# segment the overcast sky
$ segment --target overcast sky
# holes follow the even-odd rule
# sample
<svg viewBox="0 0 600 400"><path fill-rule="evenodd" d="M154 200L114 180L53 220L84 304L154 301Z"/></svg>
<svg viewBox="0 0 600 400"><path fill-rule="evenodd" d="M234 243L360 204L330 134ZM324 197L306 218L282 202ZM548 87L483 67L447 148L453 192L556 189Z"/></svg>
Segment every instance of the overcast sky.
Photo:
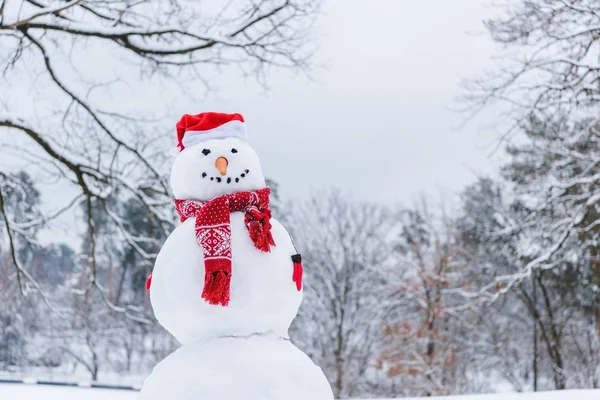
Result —
<svg viewBox="0 0 600 400"><path fill-rule="evenodd" d="M423 193L435 199L442 193L447 197L457 193L479 175L492 174L497 170L499 155L489 156L497 141L497 134L481 128L482 124L491 123L492 110L459 130L463 117L448 109L458 106L454 99L460 94L459 81L492 68L493 44L484 32L482 21L496 11L486 7L487 0L440 0L418 1L394 0L326 0L325 14L319 19L316 35L319 50L314 62L322 67L312 72L312 80L286 71L276 71L269 76L270 89L267 93L252 79L243 79L229 71L215 77L211 84L219 90L202 101L193 101L179 95L176 85L163 88L145 82L127 81L128 90L109 100L116 107L132 106L148 116L155 101L151 91L175 98L163 101L159 107L175 125L181 114L208 111L240 112L245 116L249 132L249 139L261 158L264 175L278 181L284 198L306 197L314 190L335 186L360 199L385 202L389 204L410 203ZM114 77L117 66L107 66L100 47L86 63ZM52 190L45 196L45 204L52 208L64 201L66 190ZM77 236L69 223L65 222L62 233ZM164 102L172 104L172 109L164 110ZM175 129L171 134L175 145Z"/></svg>
<svg viewBox="0 0 600 400"><path fill-rule="evenodd" d="M385 0L328 0L318 27L320 48L315 61L326 66L314 72L312 81L281 71L271 75L269 92L265 93L254 83L235 79L228 82L217 81L220 92L203 103L184 105L181 113L194 113L209 110L243 112L247 122L250 141L261 157L265 175L278 181L285 197L303 196L312 190L334 185L359 198L385 201L389 203L410 202L420 194L456 193L478 175L492 172L498 163L497 156L489 157L495 142L495 134L480 128L486 116L458 130L462 117L449 109L458 105L453 101L460 92L458 85L461 80L491 67L493 44L484 33L482 21L492 13L483 0L441 0L419 1Z"/></svg>

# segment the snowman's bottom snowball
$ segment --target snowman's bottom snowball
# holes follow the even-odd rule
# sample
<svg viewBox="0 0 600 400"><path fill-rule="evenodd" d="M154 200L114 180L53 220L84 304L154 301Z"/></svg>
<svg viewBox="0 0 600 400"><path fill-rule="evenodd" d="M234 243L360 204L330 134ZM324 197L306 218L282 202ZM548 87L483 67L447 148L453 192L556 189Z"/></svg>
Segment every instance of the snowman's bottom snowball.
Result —
<svg viewBox="0 0 600 400"><path fill-rule="evenodd" d="M184 345L166 358L155 367L152 373L145 381L138 400L333 400L332 391L321 369L312 362L310 358L293 345L290 341L268 336L253 336L249 338L223 338L215 339L199 344Z"/></svg>

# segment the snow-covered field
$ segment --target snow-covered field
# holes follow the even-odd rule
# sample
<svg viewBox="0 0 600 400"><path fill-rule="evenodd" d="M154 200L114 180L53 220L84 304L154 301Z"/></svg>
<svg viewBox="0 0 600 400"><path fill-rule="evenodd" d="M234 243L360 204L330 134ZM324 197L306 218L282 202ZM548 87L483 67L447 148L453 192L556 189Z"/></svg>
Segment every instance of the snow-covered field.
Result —
<svg viewBox="0 0 600 400"><path fill-rule="evenodd" d="M135 400L137 393L135 391L66 387L39 385L9 384L0 384L0 400L58 400ZM522 394L507 393L486 395L454 396L439 398L445 400L600 400L600 390L574 390L568 391L543 392ZM242 399L230 399L233 400L244 400Z"/></svg>
<svg viewBox="0 0 600 400"><path fill-rule="evenodd" d="M137 392L133 391L83 388L40 385L6 384L0 384L0 399L3 400L101 400L135 400Z"/></svg>

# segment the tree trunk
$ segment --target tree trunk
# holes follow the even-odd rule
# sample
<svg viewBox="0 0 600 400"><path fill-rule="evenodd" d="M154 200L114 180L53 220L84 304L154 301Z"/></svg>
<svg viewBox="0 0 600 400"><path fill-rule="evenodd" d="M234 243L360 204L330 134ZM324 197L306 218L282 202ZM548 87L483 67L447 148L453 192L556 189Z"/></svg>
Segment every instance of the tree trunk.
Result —
<svg viewBox="0 0 600 400"><path fill-rule="evenodd" d="M538 323L536 318L534 316L533 323L533 363L532 367L533 371L533 391L536 392L538 391L538 340L537 336L538 334L537 329ZM534 307L537 308L537 299L536 284L534 279L532 277L532 299ZM535 274L535 270L533 273Z"/></svg>
<svg viewBox="0 0 600 400"><path fill-rule="evenodd" d="M600 261L597 256L593 255L592 261L595 275L596 284L599 289L600 287ZM597 331L596 333L599 340L600 340L600 289L597 294L596 303L596 327Z"/></svg>

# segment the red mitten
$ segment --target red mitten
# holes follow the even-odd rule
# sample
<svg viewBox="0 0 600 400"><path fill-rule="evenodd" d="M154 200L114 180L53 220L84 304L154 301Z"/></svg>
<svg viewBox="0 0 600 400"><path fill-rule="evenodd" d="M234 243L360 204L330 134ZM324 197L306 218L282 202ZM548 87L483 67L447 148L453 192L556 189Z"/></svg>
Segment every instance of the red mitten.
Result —
<svg viewBox="0 0 600 400"><path fill-rule="evenodd" d="M302 259L300 254L296 254L292 256L293 266L294 266L293 271L293 277L292 275L293 280L296 284L297 289L299 292L302 288L302 280L303 272L302 263Z"/></svg>

